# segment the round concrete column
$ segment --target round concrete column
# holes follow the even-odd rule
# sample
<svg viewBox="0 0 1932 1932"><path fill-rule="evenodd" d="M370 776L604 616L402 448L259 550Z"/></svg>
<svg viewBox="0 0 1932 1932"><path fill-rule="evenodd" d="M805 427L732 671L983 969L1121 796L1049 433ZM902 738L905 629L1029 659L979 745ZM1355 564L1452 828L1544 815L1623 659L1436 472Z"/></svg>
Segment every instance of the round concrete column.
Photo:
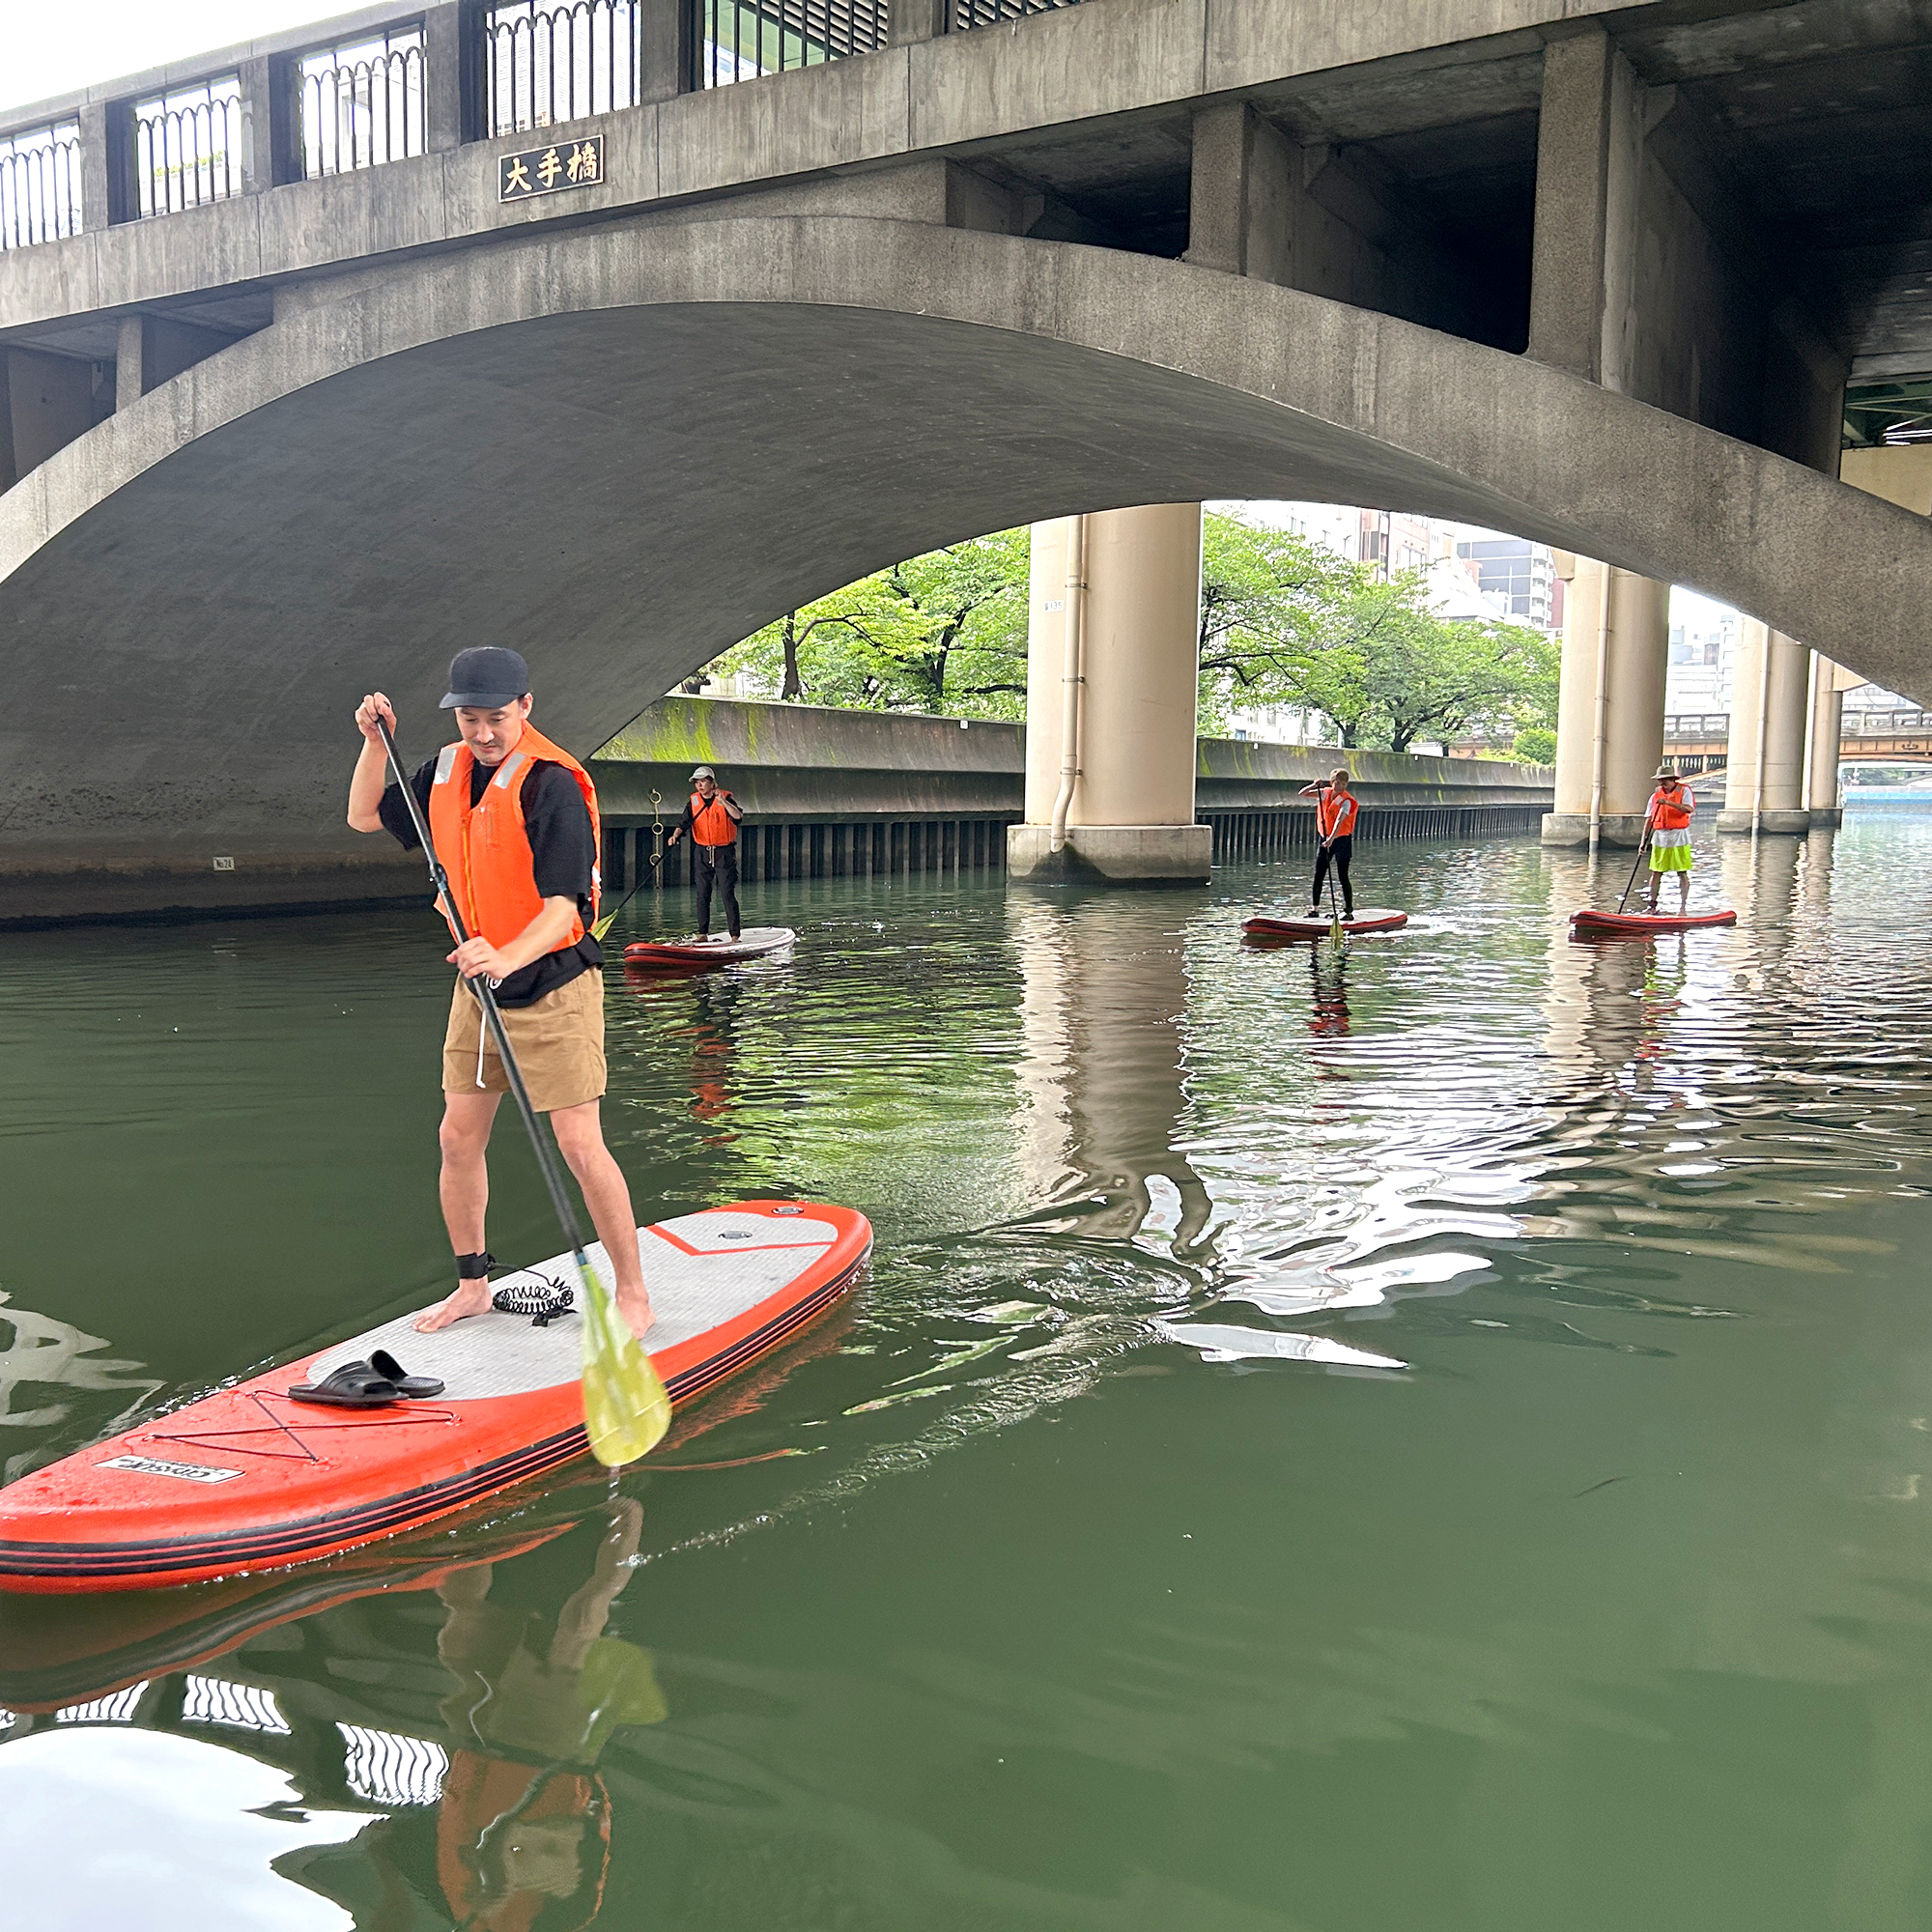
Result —
<svg viewBox="0 0 1932 1932"><path fill-rule="evenodd" d="M1009 831L1009 870L1013 878L1205 881L1209 872L1211 831L1194 822L1201 536L1201 505L1189 502L1117 510L1035 527L1031 584L1027 822ZM1078 695L1077 769L1061 847L1054 850L1053 816L1063 781L1065 707L1069 690ZM1067 682L1068 627L1079 627L1078 681Z"/></svg>
<svg viewBox="0 0 1932 1932"><path fill-rule="evenodd" d="M1724 808L1716 821L1719 834L1798 834L1808 830L1809 816L1803 803L1807 776L1804 768L1806 726L1811 696L1810 654L1804 646L1752 618L1742 625L1733 684Z"/></svg>
<svg viewBox="0 0 1932 1932"><path fill-rule="evenodd" d="M1542 841L1549 846L1588 844L1594 810L1601 843L1634 847L1641 841L1644 817L1662 750L1668 639L1668 585L1598 561L1557 554L1557 566L1567 584L1561 667L1554 809L1543 821Z"/></svg>
<svg viewBox="0 0 1932 1932"><path fill-rule="evenodd" d="M1839 781L1842 729L1843 693L1840 669L1833 662L1816 652L1812 653L1808 767L1804 805L1809 814L1809 830L1834 830L1842 824Z"/></svg>

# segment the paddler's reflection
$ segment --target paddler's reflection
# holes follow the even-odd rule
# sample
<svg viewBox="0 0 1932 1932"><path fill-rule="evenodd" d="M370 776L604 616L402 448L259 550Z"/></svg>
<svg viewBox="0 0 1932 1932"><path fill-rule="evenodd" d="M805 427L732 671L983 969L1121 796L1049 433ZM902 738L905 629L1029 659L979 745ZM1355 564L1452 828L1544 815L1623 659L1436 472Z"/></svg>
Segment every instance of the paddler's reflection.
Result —
<svg viewBox="0 0 1932 1932"><path fill-rule="evenodd" d="M445 1610L437 1652L454 1684L439 1707L449 1753L440 1800L433 1811L406 1810L373 1824L354 1845L309 1861L300 1878L355 1911L357 1932L415 1932L426 1925L453 1925L469 1932L581 1932L600 1911L611 1854L611 1800L595 1766L618 1727L659 1723L668 1716L648 1651L605 1632L612 1606L633 1574L643 1513L635 1498L613 1498L588 1577L554 1615L493 1600L497 1567L484 1563L449 1573L435 1588Z"/></svg>
<svg viewBox="0 0 1932 1932"><path fill-rule="evenodd" d="M707 1123L728 1115L734 1104L729 1082L736 1054L736 1007L739 989L727 980L694 980L691 988L694 1000L690 1079L693 1117Z"/></svg>
<svg viewBox="0 0 1932 1932"><path fill-rule="evenodd" d="M1346 1036L1350 1033L1350 1017L1346 981L1346 952L1343 946L1319 943L1308 946L1313 992L1309 1033L1318 1037Z"/></svg>

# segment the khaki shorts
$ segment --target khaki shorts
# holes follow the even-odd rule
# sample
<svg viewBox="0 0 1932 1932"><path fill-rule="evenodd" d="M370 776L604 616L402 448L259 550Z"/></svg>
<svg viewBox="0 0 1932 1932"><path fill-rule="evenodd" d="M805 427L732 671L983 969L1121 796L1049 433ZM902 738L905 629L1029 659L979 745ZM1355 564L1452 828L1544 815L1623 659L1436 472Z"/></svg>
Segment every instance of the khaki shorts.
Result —
<svg viewBox="0 0 1932 1932"><path fill-rule="evenodd" d="M534 1109L545 1114L601 1097L607 1089L602 972L590 969L526 1008L502 1010L502 1018ZM442 1088L446 1094L506 1093L509 1085L475 995L459 980L454 990L443 1048ZM479 1081L479 1034L482 1047Z"/></svg>

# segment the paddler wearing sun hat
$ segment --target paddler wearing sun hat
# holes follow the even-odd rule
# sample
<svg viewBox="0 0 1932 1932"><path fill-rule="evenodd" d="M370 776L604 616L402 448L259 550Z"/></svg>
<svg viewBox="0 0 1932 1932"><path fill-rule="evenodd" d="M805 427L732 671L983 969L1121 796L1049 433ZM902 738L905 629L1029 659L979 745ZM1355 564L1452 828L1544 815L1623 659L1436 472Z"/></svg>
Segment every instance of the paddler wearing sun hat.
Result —
<svg viewBox="0 0 1932 1932"><path fill-rule="evenodd" d="M1696 806L1694 796L1675 771L1664 765L1655 775L1657 786L1650 799L1647 815L1650 860L1649 912L1657 913L1662 875L1674 872L1678 880L1680 895L1679 916L1686 915L1693 859L1690 830Z"/></svg>

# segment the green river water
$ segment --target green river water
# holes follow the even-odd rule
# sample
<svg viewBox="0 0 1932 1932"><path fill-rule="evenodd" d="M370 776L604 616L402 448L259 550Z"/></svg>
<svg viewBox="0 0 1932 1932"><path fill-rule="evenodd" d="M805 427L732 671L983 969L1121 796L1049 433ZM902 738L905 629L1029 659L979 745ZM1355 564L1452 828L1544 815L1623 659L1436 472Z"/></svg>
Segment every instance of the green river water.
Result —
<svg viewBox="0 0 1932 1932"><path fill-rule="evenodd" d="M1226 868L1205 892L1008 892L998 877L753 887L747 923L797 925L796 956L705 978L609 984L610 1134L646 1220L741 1195L822 1196L870 1215L876 1254L848 1307L681 1417L660 1455L614 1485L588 1464L457 1525L264 1582L0 1609L0 1922L13 1927L710 1932L1894 1932L1932 1918L1932 820L1855 818L1836 839L1708 842L1697 892L1739 907L1735 930L1588 947L1566 935L1588 867L1521 840L1366 848L1362 899L1414 911L1393 938L1258 953L1237 943L1243 912L1296 897L1299 864ZM352 916L0 935L0 1463L14 1476L161 1406L441 1292L449 1264L434 1203L437 1053L448 990L434 921L409 908ZM534 1169L506 1114L497 1133L492 1246L526 1261L557 1246Z"/></svg>

